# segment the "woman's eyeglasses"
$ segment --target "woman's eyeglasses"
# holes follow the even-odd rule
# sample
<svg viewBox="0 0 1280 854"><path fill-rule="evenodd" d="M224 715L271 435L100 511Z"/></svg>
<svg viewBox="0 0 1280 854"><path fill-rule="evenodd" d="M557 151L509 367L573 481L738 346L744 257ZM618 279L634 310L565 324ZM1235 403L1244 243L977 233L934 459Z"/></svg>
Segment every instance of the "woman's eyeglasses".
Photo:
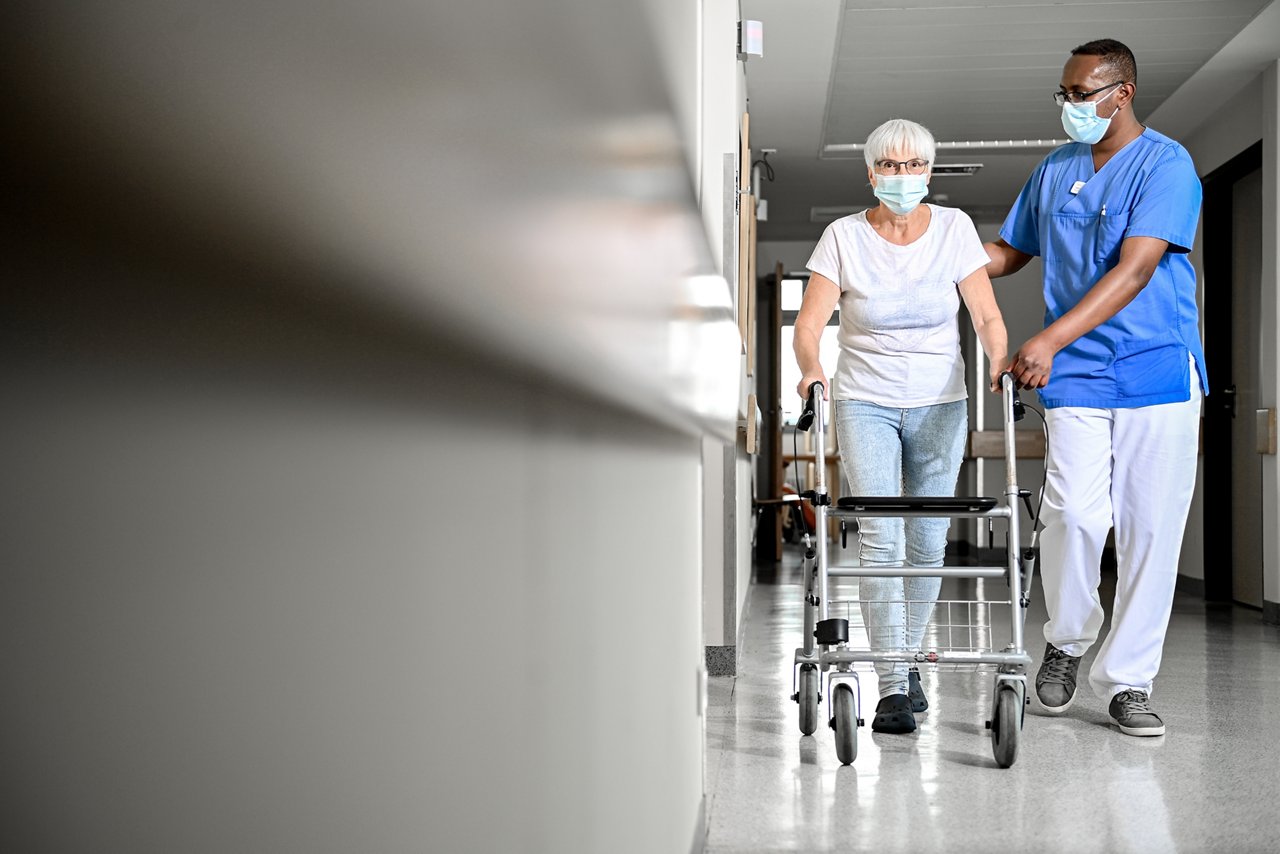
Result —
<svg viewBox="0 0 1280 854"><path fill-rule="evenodd" d="M878 174L885 175L899 174L902 169L911 174L923 174L927 169L930 162L920 159L913 159L905 161L898 161L887 159L882 159L875 162L875 168Z"/></svg>

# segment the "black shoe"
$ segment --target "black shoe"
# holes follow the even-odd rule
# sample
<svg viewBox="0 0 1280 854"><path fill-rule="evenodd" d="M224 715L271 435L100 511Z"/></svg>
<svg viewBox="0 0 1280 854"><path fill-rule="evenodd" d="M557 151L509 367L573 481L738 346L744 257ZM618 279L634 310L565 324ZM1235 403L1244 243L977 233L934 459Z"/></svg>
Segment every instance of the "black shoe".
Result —
<svg viewBox="0 0 1280 854"><path fill-rule="evenodd" d="M911 705L911 711L914 713L921 713L928 710L929 704L921 685L918 669L912 667L908 673L908 691L907 695Z"/></svg>
<svg viewBox="0 0 1280 854"><path fill-rule="evenodd" d="M916 727L916 721L911 709L911 703L906 694L895 694L882 698L878 703L872 725L873 732L897 734L903 734L915 731Z"/></svg>

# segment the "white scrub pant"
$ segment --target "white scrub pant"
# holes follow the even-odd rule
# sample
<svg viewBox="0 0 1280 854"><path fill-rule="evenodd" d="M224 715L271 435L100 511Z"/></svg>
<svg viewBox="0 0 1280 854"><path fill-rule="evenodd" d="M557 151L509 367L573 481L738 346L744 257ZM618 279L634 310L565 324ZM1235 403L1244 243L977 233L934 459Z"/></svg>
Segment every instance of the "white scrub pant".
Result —
<svg viewBox="0 0 1280 854"><path fill-rule="evenodd" d="M1072 656L1082 656L1097 639L1105 615L1099 598L1100 562L1108 531L1115 526L1117 585L1109 634L1101 645L1088 677L1096 696L1106 700L1126 688L1150 692L1161 662L1164 639L1172 607L1180 548L1196 478L1201 390L1193 368L1190 401L1128 409L1054 408L1047 411L1049 444L1041 537L1041 572L1049 618L1044 627L1045 640Z"/></svg>

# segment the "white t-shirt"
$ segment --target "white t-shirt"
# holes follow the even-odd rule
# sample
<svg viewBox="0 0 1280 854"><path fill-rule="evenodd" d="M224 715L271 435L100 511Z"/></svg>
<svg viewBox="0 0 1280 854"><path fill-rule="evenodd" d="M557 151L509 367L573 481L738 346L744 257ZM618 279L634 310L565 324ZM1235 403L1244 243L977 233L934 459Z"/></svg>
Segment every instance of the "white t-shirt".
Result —
<svg viewBox="0 0 1280 854"><path fill-rule="evenodd" d="M957 209L929 205L932 217L923 235L906 247L886 241L868 222L866 211L836 220L826 228L806 267L840 286L839 358L833 399L847 399L905 408L951 402L967 398L958 326L959 296L957 284L988 263L988 257L969 216Z"/></svg>

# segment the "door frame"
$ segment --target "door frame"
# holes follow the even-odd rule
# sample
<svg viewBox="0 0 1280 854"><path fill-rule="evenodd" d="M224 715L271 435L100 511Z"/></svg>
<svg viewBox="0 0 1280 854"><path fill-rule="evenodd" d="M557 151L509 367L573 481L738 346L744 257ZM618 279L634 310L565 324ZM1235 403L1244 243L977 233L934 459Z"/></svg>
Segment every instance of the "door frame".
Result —
<svg viewBox="0 0 1280 854"><path fill-rule="evenodd" d="M1206 601L1233 601L1232 568L1234 564L1233 543L1230 535L1233 505L1231 462L1233 457L1230 411L1231 400L1221 392L1232 385L1231 356L1233 333L1231 318L1232 287L1204 288L1204 347L1210 392L1206 398L1203 422L1204 594ZM1263 143L1259 140L1203 178L1202 235L1204 282L1233 282L1232 215L1234 185L1243 177L1263 166Z"/></svg>

